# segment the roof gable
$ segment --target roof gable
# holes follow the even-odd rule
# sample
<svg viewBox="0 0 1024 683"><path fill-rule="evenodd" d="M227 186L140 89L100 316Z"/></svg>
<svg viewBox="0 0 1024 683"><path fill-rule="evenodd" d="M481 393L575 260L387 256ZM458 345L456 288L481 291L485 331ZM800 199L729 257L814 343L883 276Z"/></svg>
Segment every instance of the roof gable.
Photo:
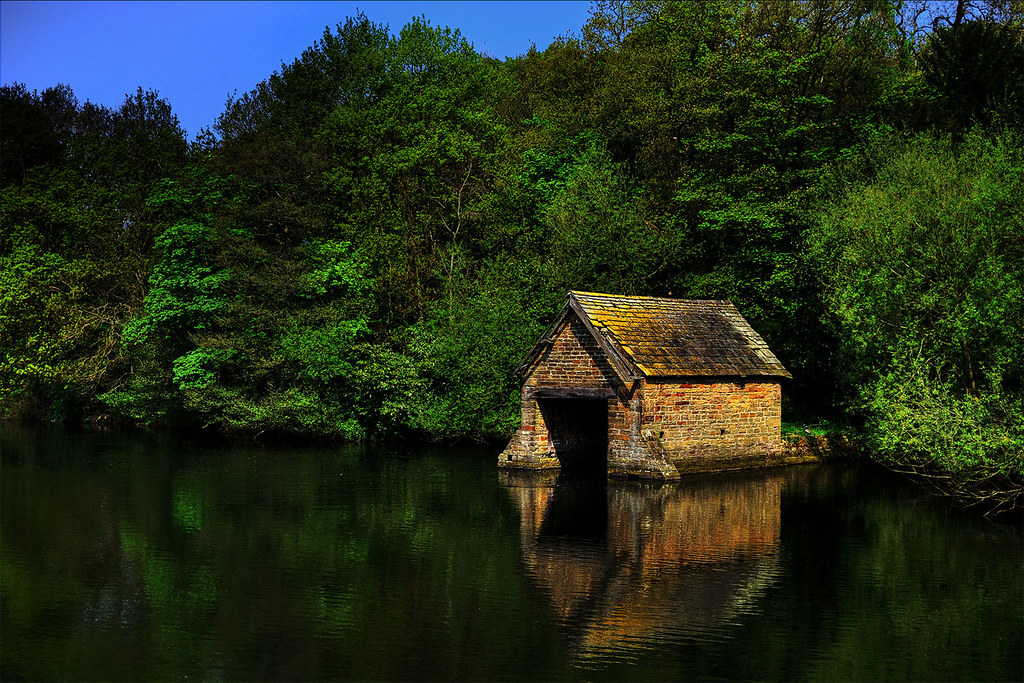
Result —
<svg viewBox="0 0 1024 683"><path fill-rule="evenodd" d="M595 337L616 371L627 384L637 377L700 376L761 376L792 377L729 300L688 300L641 296L619 296L570 290L567 301L552 330L571 312L575 312ZM544 335L518 369L523 374L544 349L549 335Z"/></svg>

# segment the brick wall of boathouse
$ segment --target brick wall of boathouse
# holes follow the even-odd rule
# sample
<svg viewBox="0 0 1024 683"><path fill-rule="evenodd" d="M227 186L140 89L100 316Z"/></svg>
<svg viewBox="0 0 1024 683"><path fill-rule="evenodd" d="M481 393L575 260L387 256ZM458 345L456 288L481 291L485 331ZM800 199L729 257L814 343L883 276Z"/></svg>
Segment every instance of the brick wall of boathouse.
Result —
<svg viewBox="0 0 1024 683"><path fill-rule="evenodd" d="M643 423L659 430L660 438L667 448L681 452L691 447L710 446L749 447L780 440L781 406L781 388L778 382L744 382L716 380L702 382L699 378L688 378L681 381L648 381L644 387L643 406Z"/></svg>
<svg viewBox="0 0 1024 683"><path fill-rule="evenodd" d="M685 378L677 380L648 380L643 388L642 430L657 438L681 471L695 471L761 464L765 458L777 455L781 447L781 387L779 381L767 381L763 378L748 382L733 379L697 378Z"/></svg>
<svg viewBox="0 0 1024 683"><path fill-rule="evenodd" d="M522 390L521 399L522 421L518 438L523 444L522 454L532 460L555 458L552 466L575 460L583 454L593 457L595 449L608 450L609 434L622 431L626 426L622 423L628 410L622 403L623 386L592 335L577 317L571 315L552 334L553 341L547 352L542 355L530 370ZM574 395L556 397L552 395L567 389L577 390Z"/></svg>
<svg viewBox="0 0 1024 683"><path fill-rule="evenodd" d="M592 411L599 401L607 412L606 450L608 470L610 474L670 477L680 471L728 468L731 463L749 467L743 460L763 458L762 454L777 451L780 443L781 391L779 383L760 378L755 382L703 378L641 379L630 387L624 386L586 326L575 316L569 316L552 334L552 343L529 370L521 394L521 425L502 457L509 463L515 460L528 467L557 467L604 445L604 435L597 435ZM580 390L574 398L552 398L553 393L570 389ZM708 464L717 458L722 467Z"/></svg>

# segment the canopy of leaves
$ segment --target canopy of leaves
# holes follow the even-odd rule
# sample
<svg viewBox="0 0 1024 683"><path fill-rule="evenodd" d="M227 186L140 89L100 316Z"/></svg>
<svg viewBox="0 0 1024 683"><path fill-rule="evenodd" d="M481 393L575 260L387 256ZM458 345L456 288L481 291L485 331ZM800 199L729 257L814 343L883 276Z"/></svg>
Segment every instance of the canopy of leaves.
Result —
<svg viewBox="0 0 1024 683"><path fill-rule="evenodd" d="M1024 148L1015 133L991 138L975 131L956 147L949 138L918 137L905 146L877 150L879 169L868 182L851 184L845 197L826 214L816 235L815 250L827 275L827 299L844 332L851 389L858 393L875 452L894 464L924 470L935 467L949 474L951 487L982 481L989 490L1002 481L1008 495L1020 496L1024 486L1024 356L1022 352L1024 296Z"/></svg>

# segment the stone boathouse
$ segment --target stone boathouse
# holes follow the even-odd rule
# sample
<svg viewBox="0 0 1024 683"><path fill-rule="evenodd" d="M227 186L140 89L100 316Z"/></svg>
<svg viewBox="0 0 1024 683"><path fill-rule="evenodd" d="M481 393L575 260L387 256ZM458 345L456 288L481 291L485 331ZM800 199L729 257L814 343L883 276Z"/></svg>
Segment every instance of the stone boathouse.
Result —
<svg viewBox="0 0 1024 683"><path fill-rule="evenodd" d="M675 480L682 473L769 466L785 462L781 441L781 379L792 377L729 300L686 300L570 291L560 314L516 370L523 379L521 425L499 457L499 467L518 469L549 469L573 464L605 467L609 475Z"/></svg>

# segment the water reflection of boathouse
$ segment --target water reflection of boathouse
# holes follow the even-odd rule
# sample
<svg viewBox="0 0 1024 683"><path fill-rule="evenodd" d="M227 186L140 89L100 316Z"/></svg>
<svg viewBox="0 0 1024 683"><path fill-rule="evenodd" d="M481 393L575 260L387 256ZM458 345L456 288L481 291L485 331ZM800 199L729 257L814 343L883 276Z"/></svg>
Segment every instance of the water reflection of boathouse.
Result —
<svg viewBox="0 0 1024 683"><path fill-rule="evenodd" d="M505 475L504 483L521 512L521 559L531 579L546 594L557 617L566 626L574 653L580 660L615 658L684 638L715 639L741 613L755 609L758 598L776 575L780 539L782 474L762 472L756 475L709 476L660 487L623 481L560 483L555 476Z"/></svg>

